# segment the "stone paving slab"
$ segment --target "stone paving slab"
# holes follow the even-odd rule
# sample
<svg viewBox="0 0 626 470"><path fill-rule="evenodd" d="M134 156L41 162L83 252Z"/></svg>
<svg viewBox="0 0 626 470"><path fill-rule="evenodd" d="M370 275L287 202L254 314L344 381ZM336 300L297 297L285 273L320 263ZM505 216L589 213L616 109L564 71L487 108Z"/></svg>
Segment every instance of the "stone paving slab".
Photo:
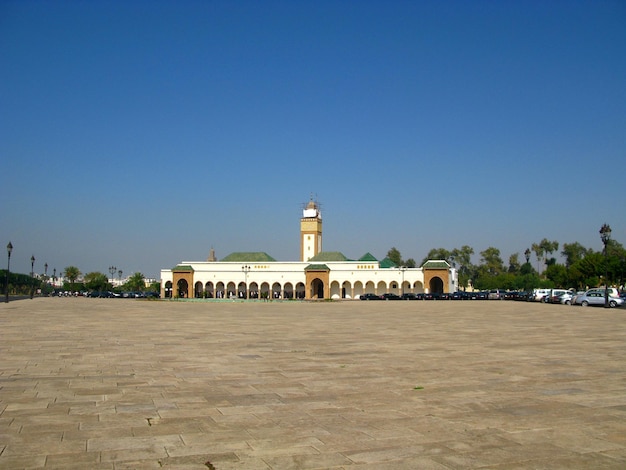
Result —
<svg viewBox="0 0 626 470"><path fill-rule="evenodd" d="M304 302L190 302L71 298L39 298L0 305L0 469L16 469L308 469L382 470L387 469L625 469L626 457L626 309L587 308L504 301Z"/></svg>

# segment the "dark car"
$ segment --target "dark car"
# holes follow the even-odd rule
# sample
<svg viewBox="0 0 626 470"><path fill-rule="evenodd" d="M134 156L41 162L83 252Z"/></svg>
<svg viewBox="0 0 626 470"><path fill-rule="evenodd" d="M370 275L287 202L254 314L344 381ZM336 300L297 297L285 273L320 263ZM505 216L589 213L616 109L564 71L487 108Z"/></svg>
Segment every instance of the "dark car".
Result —
<svg viewBox="0 0 626 470"><path fill-rule="evenodd" d="M418 300L417 295L413 293L405 293L400 297L404 300Z"/></svg>
<svg viewBox="0 0 626 470"><path fill-rule="evenodd" d="M394 293L385 293L381 295L381 298L384 300L401 300L402 298L398 295Z"/></svg>
<svg viewBox="0 0 626 470"><path fill-rule="evenodd" d="M468 293L460 291L456 292L454 292L450 297L451 300L467 300L470 298L468 294Z"/></svg>
<svg viewBox="0 0 626 470"><path fill-rule="evenodd" d="M381 297L375 294L371 293L368 293L360 295L360 300L382 300Z"/></svg>

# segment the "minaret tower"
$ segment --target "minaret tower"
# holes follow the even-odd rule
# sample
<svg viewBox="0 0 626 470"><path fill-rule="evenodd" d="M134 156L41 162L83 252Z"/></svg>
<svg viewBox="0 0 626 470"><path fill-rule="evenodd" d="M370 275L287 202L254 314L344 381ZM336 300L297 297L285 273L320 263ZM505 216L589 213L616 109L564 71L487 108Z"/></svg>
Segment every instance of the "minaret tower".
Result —
<svg viewBox="0 0 626 470"><path fill-rule="evenodd" d="M311 199L303 210L303 215L301 219L301 228L300 232L301 244L301 259L304 263L322 251L322 219L319 204Z"/></svg>

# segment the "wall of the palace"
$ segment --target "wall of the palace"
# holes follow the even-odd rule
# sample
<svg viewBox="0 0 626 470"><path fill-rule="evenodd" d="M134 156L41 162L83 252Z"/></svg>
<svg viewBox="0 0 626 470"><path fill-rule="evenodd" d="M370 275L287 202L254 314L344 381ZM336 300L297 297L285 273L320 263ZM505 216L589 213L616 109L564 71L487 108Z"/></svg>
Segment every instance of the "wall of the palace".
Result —
<svg viewBox="0 0 626 470"><path fill-rule="evenodd" d="M242 263L206 262L191 262L185 261L180 264L192 267L192 273L184 276L188 286L187 296L194 297L199 293L203 296L212 289L212 297L216 296L219 286L226 298L232 293L238 297L240 290L250 293L254 288L259 292L268 292L273 298L277 294L282 298L291 296L295 298L297 291L307 299L316 296L310 291L311 285L312 273L306 274L305 269L310 263L302 262L283 262L249 263L250 269L247 274L242 269ZM349 262L328 262L324 263L329 269L328 273L319 276L324 283L324 298L354 298L365 293L374 293L379 295L386 292L401 293L418 293L430 291L430 280L434 277L438 277L442 280L444 292L450 292L456 289L455 281L456 275L455 270L428 270L427 279L422 268L409 268L403 271L392 268L380 269L377 262ZM161 270L161 296L165 298L168 281L175 298L179 296L176 286L171 284L181 276L172 270Z"/></svg>

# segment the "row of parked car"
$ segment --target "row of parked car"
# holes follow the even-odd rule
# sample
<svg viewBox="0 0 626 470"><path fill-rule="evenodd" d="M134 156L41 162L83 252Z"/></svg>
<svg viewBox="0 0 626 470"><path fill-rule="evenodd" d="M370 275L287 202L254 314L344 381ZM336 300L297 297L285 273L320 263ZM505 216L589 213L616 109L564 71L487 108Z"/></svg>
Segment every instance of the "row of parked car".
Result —
<svg viewBox="0 0 626 470"><path fill-rule="evenodd" d="M159 298L160 296L158 292L148 291L150 292L123 292L123 293L107 291L93 291L89 293L88 292L87 297L96 298Z"/></svg>
<svg viewBox="0 0 626 470"><path fill-rule="evenodd" d="M489 293L484 291L479 292L474 292L437 293L407 293L400 295L393 293L385 293L381 295L370 293L360 295L360 300L487 300Z"/></svg>
<svg viewBox="0 0 626 470"><path fill-rule="evenodd" d="M608 293L606 288L594 288L586 291L582 291L576 292L572 290L565 291L556 289L552 290L552 292L546 293L541 296L540 301L547 303L571 305L592 306L597 305L604 306L607 301L609 306L613 308L626 304L626 293L621 293L615 288L608 288Z"/></svg>
<svg viewBox="0 0 626 470"><path fill-rule="evenodd" d="M584 291L576 292L572 290L558 289L535 289L531 291L506 291L498 289L487 291L444 293L407 293L400 295L393 293L387 293L380 295L369 293L360 295L360 300L508 300L541 302L545 303L586 306L599 305L605 306L605 288L595 288ZM608 301L610 308L626 304L626 293L620 294L616 288L609 288L608 293L609 297Z"/></svg>

